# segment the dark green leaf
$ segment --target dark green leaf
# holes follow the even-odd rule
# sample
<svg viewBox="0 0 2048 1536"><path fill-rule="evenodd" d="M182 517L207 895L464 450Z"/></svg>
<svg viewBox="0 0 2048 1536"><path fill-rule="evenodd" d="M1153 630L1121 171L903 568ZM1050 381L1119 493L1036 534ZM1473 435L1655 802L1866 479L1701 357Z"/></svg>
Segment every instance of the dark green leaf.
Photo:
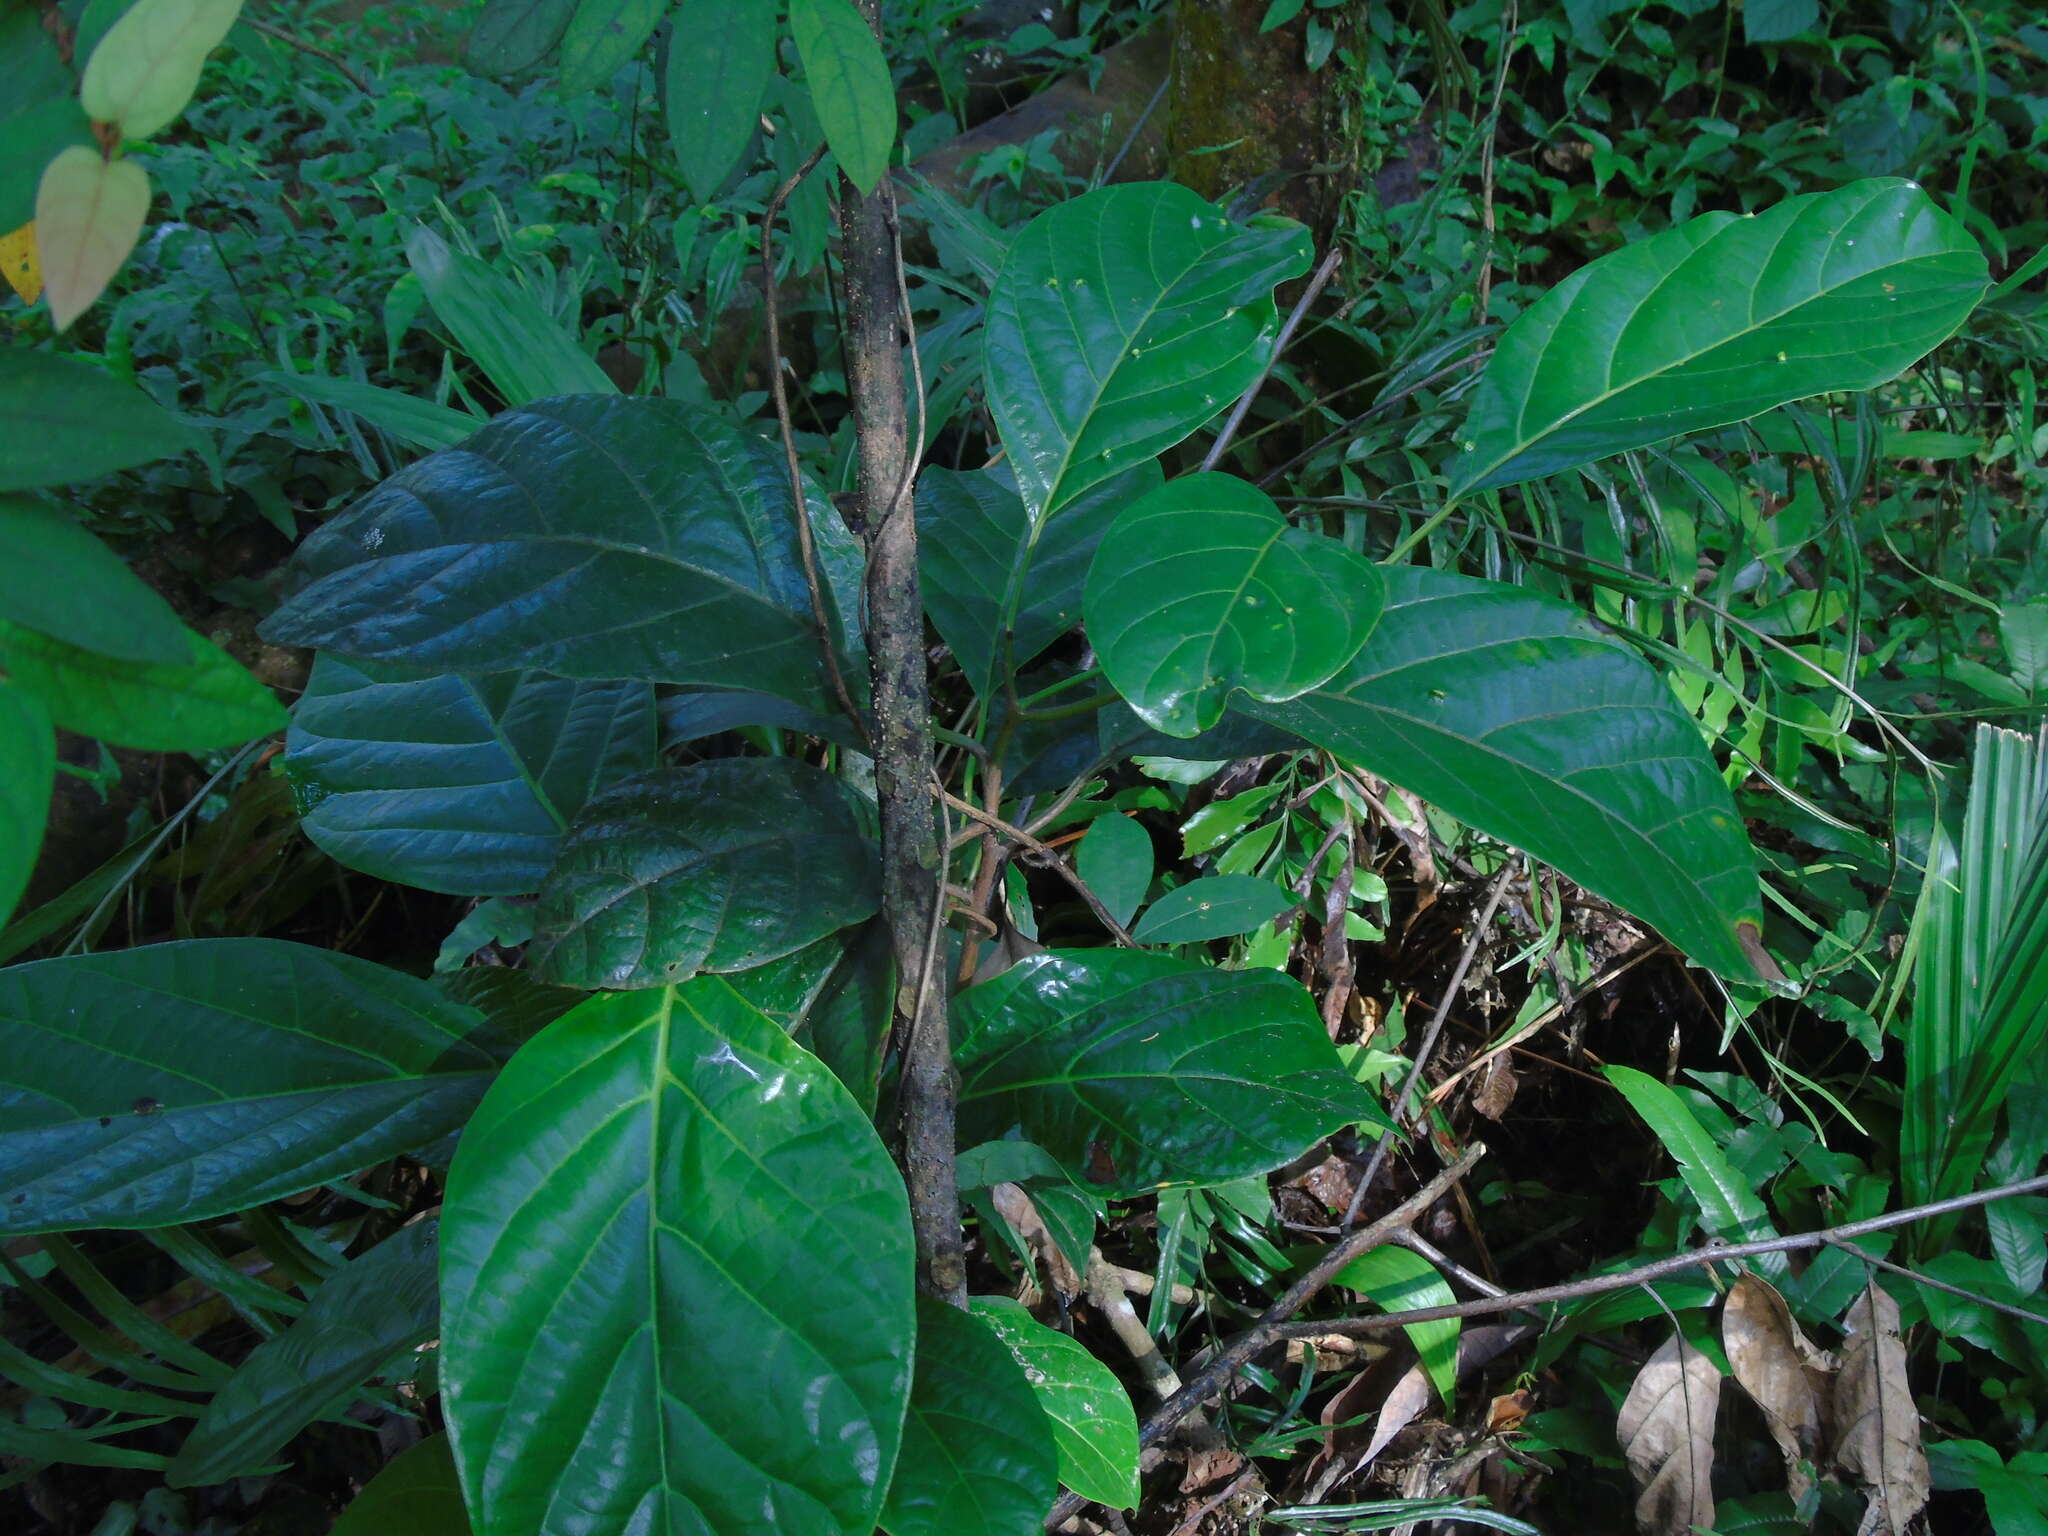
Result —
<svg viewBox="0 0 2048 1536"><path fill-rule="evenodd" d="M1569 606L1524 590L1419 568L1387 570L1388 607L1365 649L1327 684L1285 705L1242 702L1238 707L1415 792L1464 822L1524 849L1654 926L1701 963L1734 978L1756 974L1740 928L1759 932L1761 915L1753 854L1728 791L1693 721L1642 657Z"/></svg>
<svg viewBox="0 0 2048 1536"><path fill-rule="evenodd" d="M327 654L318 658L293 717L285 761L308 837L337 861L368 874L432 890L469 895L507 895L535 891L552 862L563 830L594 792L654 764L656 754L654 692L646 683L579 682L526 671L405 681Z"/></svg>
<svg viewBox="0 0 2048 1536"><path fill-rule="evenodd" d="M920 476L917 504L926 608L977 693L986 700L999 694L1004 613L1014 612L1011 664L1020 670L1080 621L1083 583L1101 536L1122 507L1162 482L1158 465L1150 459L1082 493L1034 531L1007 466L963 473L932 467Z"/></svg>
<svg viewBox="0 0 2048 1536"><path fill-rule="evenodd" d="M823 1060L865 1110L872 1112L877 1104L883 1059L893 1020L896 989L895 959L886 928L880 921L871 921L854 931L841 958L792 1030L793 1038Z"/></svg>
<svg viewBox="0 0 2048 1536"><path fill-rule="evenodd" d="M871 915L879 904L876 848L863 829L850 793L839 780L794 758L723 759L639 775L592 799L572 826L540 891L532 965L550 980L587 988L644 988L683 980L700 971L742 971L786 955Z"/></svg>
<svg viewBox="0 0 2048 1536"><path fill-rule="evenodd" d="M189 659L184 665L126 662L81 649L0 620L0 665L19 687L41 698L57 726L119 746L149 751L192 752L231 747L285 727L286 713L269 690L231 657L194 631L183 631Z"/></svg>
<svg viewBox="0 0 2048 1536"><path fill-rule="evenodd" d="M1059 1481L1079 1495L1114 1508L1134 1508L1140 1499L1138 1429L1132 1403L1113 1372L1075 1339L1037 1322L1019 1303L1005 1296L973 1297L969 1310L990 1327L1011 1350L1038 1395L1040 1406L1051 1421L1058 1454Z"/></svg>
<svg viewBox="0 0 2048 1536"><path fill-rule="evenodd" d="M312 374L273 372L259 376L315 404L346 411L406 445L430 450L451 447L465 440L484 424L479 417L399 391L353 380Z"/></svg>
<svg viewBox="0 0 2048 1536"><path fill-rule="evenodd" d="M1114 813L1098 817L1089 827L1076 853L1076 871L1118 922L1127 925L1144 898L1154 875L1155 856L1150 834L1132 817Z"/></svg>
<svg viewBox="0 0 2048 1536"><path fill-rule="evenodd" d="M480 259L453 249L428 227L416 227L407 240L406 257L433 312L511 407L555 396L616 393L616 386L564 325L544 309L531 294Z"/></svg>
<svg viewBox="0 0 2048 1536"><path fill-rule="evenodd" d="M1214 875L1195 879L1157 899L1132 931L1132 938L1147 944L1183 944L1246 934L1296 904L1288 891L1273 882L1244 875Z"/></svg>
<svg viewBox="0 0 2048 1536"><path fill-rule="evenodd" d="M262 1470L306 1425L345 1411L372 1377L402 1372L415 1350L434 1335L439 1322L437 1222L426 1219L406 1227L327 1276L314 1291L304 1312L279 1334L258 1344L223 1387L215 1392L176 1456L167 1478L173 1487L204 1486Z"/></svg>
<svg viewBox="0 0 2048 1536"><path fill-rule="evenodd" d="M1057 1456L1053 1429L1021 1364L984 1322L939 1300L918 1298L916 1364L901 1452L879 1523L893 1536L1035 1536L1057 1492Z"/></svg>
<svg viewBox="0 0 2048 1536"><path fill-rule="evenodd" d="M346 1508L332 1528L329 1536L469 1536L471 1531L448 1438L445 1434L429 1436L387 1463Z"/></svg>
<svg viewBox="0 0 2048 1536"><path fill-rule="evenodd" d="M23 105L17 111L12 102L0 109L0 132L8 149L0 159L0 231L11 231L33 220L42 171L62 150L74 146L92 147L91 122L78 103L74 89L61 97ZM15 7L15 15L32 16L36 13L27 6ZM13 62L16 56L0 45L0 56Z"/></svg>
<svg viewBox="0 0 2048 1536"><path fill-rule="evenodd" d="M484 672L530 668L590 679L633 678L768 692L810 707L832 710L794 528L787 471L778 453L703 409L668 400L585 396L544 402L503 415L458 448L430 455L400 473L305 540L292 565L294 589L264 629L268 638L427 670ZM835 633L858 585L858 556L838 515L818 496L809 505ZM843 662L849 678L865 669Z"/></svg>
<svg viewBox="0 0 2048 1536"><path fill-rule="evenodd" d="M447 1001L427 983L353 957L273 940L220 938L45 960L0 971L0 1231L29 1232L93 1226L153 1227L239 1211L346 1175L459 1127L477 1102L498 1063L470 1037L484 1022L475 1010Z"/></svg>
<svg viewBox="0 0 2048 1536"><path fill-rule="evenodd" d="M1272 288L1307 269L1311 252L1307 232L1291 223L1238 227L1189 190L1163 182L1100 188L1041 212L1015 239L989 305L984 346L989 404L1033 522L1040 520L1091 487L1179 443L1231 403L1263 369L1279 325Z"/></svg>
<svg viewBox="0 0 2048 1536"><path fill-rule="evenodd" d="M1189 738L1215 725L1235 688L1272 703L1291 699L1327 680L1359 651L1378 619L1385 596L1378 566L1320 533L1292 527L1264 493L1242 480L1214 472L1176 478L1127 506L1104 535L1089 570L1084 601L1088 634L1108 678L1143 720L1169 735Z"/></svg>
<svg viewBox="0 0 2048 1536"><path fill-rule="evenodd" d="M560 41L576 8L577 0L487 0L466 45L465 60L473 70L489 75L508 75L525 71L541 61Z"/></svg>
<svg viewBox="0 0 2048 1536"><path fill-rule="evenodd" d="M36 697L0 678L0 923L6 923L25 889L38 857L49 812L55 772L55 738L46 710Z"/></svg>
<svg viewBox="0 0 2048 1536"><path fill-rule="evenodd" d="M912 1247L903 1184L872 1127L832 1074L716 977L679 988L593 998L541 1034L511 1062L464 1134L449 1181L443 1220L443 1384L447 1415L478 1536L625 1536L629 1532L870 1536L894 1462L912 1374Z"/></svg>
<svg viewBox="0 0 2048 1536"><path fill-rule="evenodd" d="M1382 1122L1376 1103L1344 1070L1304 988L1271 970L1220 971L1157 953L1122 950L1044 952L961 994L955 1006L960 1073L960 1138L967 1143L998 1139L1014 1127L1058 1157L1072 1175L1112 1194L1134 1196L1169 1182L1217 1183L1279 1167L1330 1132L1353 1122Z"/></svg>
<svg viewBox="0 0 2048 1536"><path fill-rule="evenodd" d="M667 9L668 0L581 0L562 38L557 87L567 93L582 93L608 84L617 71L636 57Z"/></svg>
<svg viewBox="0 0 2048 1536"><path fill-rule="evenodd" d="M0 617L101 655L139 662L183 662L188 651L187 630L167 603L98 539L63 512L25 498L0 496Z"/></svg>
<svg viewBox="0 0 2048 1536"><path fill-rule="evenodd" d="M1611 1065L1605 1068L1606 1075L1653 1131L1674 1160L1685 1185L1699 1205L1702 1223L1709 1234L1730 1242L1761 1240L1776 1235L1760 1198L1673 1088L1633 1068ZM1757 1256L1756 1266L1765 1276L1776 1279L1790 1273L1783 1253Z"/></svg>
<svg viewBox="0 0 2048 1536"><path fill-rule="evenodd" d="M1790 40L1813 30L1820 17L1818 0L1744 0L1742 12L1745 41L1752 45Z"/></svg>
<svg viewBox="0 0 2048 1536"><path fill-rule="evenodd" d="M1580 269L1526 310L1504 334L1475 394L1452 481L1454 495L1527 480L1684 433L1738 421L1783 403L1821 393L1870 388L1895 377L1955 331L1987 290L1987 262L1967 232L1912 182L1872 180L1829 192L1792 197L1759 215L1714 212L1633 243Z"/></svg>
<svg viewBox="0 0 2048 1536"><path fill-rule="evenodd" d="M0 351L0 418L8 427L0 436L0 492L88 480L186 451L195 445L195 434L141 391L104 370L66 356L17 346Z"/></svg>
<svg viewBox="0 0 2048 1536"><path fill-rule="evenodd" d="M868 22L849 0L789 0L789 21L814 106L828 143L847 178L862 195L872 192L886 173L896 134L896 99L888 63Z"/></svg>
<svg viewBox="0 0 2048 1536"><path fill-rule="evenodd" d="M700 204L712 201L752 140L767 85L775 70L776 9L768 4L731 5L728 0L681 0L675 10L666 70L664 95L670 136L682 178Z"/></svg>

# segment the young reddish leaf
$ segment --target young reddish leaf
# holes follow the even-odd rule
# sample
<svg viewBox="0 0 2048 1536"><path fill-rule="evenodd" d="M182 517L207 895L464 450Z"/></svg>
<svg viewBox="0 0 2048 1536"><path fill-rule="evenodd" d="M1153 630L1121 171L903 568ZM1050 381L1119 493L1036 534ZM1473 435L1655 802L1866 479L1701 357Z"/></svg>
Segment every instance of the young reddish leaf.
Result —
<svg viewBox="0 0 2048 1536"><path fill-rule="evenodd" d="M106 161L93 149L74 145L58 155L46 169L39 187L35 222L45 284L56 330L63 331L98 298L134 247L142 229L150 197L148 178L140 166L129 160Z"/></svg>
<svg viewBox="0 0 2048 1536"><path fill-rule="evenodd" d="M137 0L94 47L81 79L80 101L93 121L115 124L124 138L146 138L170 124L180 115L195 90L208 54L224 39L240 13L241 0Z"/></svg>

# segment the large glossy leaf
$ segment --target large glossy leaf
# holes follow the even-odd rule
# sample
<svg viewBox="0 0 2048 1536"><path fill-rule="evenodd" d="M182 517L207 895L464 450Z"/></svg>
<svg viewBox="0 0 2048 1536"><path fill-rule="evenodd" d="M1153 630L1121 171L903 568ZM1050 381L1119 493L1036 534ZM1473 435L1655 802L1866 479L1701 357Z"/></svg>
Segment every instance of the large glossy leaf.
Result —
<svg viewBox="0 0 2048 1536"><path fill-rule="evenodd" d="M317 660L293 717L285 763L309 838L341 863L384 879L455 894L502 895L535 891L552 862L563 831L594 792L651 766L657 757L653 689L646 683L582 682L527 671L405 680L325 654Z"/></svg>
<svg viewBox="0 0 2048 1536"><path fill-rule="evenodd" d="M151 751L194 752L233 746L284 727L286 712L266 687L231 657L193 630L182 632L188 660L181 664L136 663L101 655L0 620L0 664L20 687L40 697L58 726L120 746Z"/></svg>
<svg viewBox="0 0 2048 1536"><path fill-rule="evenodd" d="M664 99L671 142L685 183L699 203L710 203L737 164L756 131L756 121L775 63L776 13L769 4L731 6L727 0L681 0L675 9L664 83Z"/></svg>
<svg viewBox="0 0 2048 1536"><path fill-rule="evenodd" d="M918 1298L915 1372L900 1455L880 1523L893 1536L1035 1536L1056 1494L1058 1458L1051 1425L1022 1366L991 1328L970 1313L929 1298Z"/></svg>
<svg viewBox="0 0 2048 1536"><path fill-rule="evenodd" d="M912 1374L912 1249L904 1187L872 1127L832 1074L716 977L678 988L594 998L551 1026L516 1056L465 1131L450 1177L443 1219L443 1398L478 1536L869 1536L891 1475Z"/></svg>
<svg viewBox="0 0 2048 1536"><path fill-rule="evenodd" d="M18 347L0 350L0 418L10 425L0 436L0 492L83 481L182 452L194 444L194 434L139 389L86 362L49 352Z"/></svg>
<svg viewBox="0 0 2048 1536"><path fill-rule="evenodd" d="M411 1224L328 1275L313 1292L305 1311L280 1333L259 1343L222 1387L211 1396L171 1466L171 1486L203 1486L260 1471L309 1423L346 1410L371 1378L400 1370L413 1351L433 1336L439 1322L437 1222L427 1220Z"/></svg>
<svg viewBox="0 0 2048 1536"><path fill-rule="evenodd" d="M55 738L47 712L37 698L5 680L0 680L0 925L5 923L26 887L41 847L54 782Z"/></svg>
<svg viewBox="0 0 2048 1536"><path fill-rule="evenodd" d="M110 549L66 513L23 497L0 496L0 618L112 657L139 662L182 662L187 656L187 630L166 601L130 571Z"/></svg>
<svg viewBox="0 0 2048 1536"><path fill-rule="evenodd" d="M1014 611L1010 662L1020 670L1080 621L1083 582L1101 536L1122 508L1162 483L1157 463L1149 460L1087 490L1061 509L1059 516L1033 526L1007 466L961 473L933 467L920 476L917 501L924 594L930 617L979 695L990 699L999 691L1004 613Z"/></svg>
<svg viewBox="0 0 2048 1536"><path fill-rule="evenodd" d="M1084 602L1088 634L1107 677L1143 720L1169 735L1191 737L1217 724L1233 689L1278 703L1323 683L1358 652L1378 619L1385 596L1378 566L1318 532L1292 527L1265 493L1232 475L1200 473L1176 479L1129 504L1105 533L1088 572Z"/></svg>
<svg viewBox="0 0 2048 1536"><path fill-rule="evenodd" d="M896 133L896 96L886 57L868 22L849 0L790 0L788 11L791 30L804 69L812 103L827 140L845 175L862 195L872 191L886 172Z"/></svg>
<svg viewBox="0 0 2048 1536"><path fill-rule="evenodd" d="M1086 490L1181 441L1230 404L1260 374L1279 324L1271 293L1276 284L1305 270L1311 257L1307 232L1284 221L1235 226L1190 190L1164 182L1103 187L1041 212L1014 240L990 301L984 343L988 400L1031 518L1039 520Z"/></svg>
<svg viewBox="0 0 2048 1536"><path fill-rule="evenodd" d="M329 1536L470 1536L471 1530L447 1435L432 1435L395 1457L361 1491L338 1518Z"/></svg>
<svg viewBox="0 0 2048 1536"><path fill-rule="evenodd" d="M482 74L504 75L522 72L540 62L560 41L575 11L578 0L487 0L466 44L465 57L470 66Z"/></svg>
<svg viewBox="0 0 2048 1536"><path fill-rule="evenodd" d="M117 126L121 138L147 138L177 119L197 87L207 55L224 39L241 11L242 0L134 0L98 41L85 64L80 85L80 102L91 119Z"/></svg>
<svg viewBox="0 0 2048 1536"><path fill-rule="evenodd" d="M1240 701L1238 707L1395 782L1468 823L1527 851L1659 929L1701 963L1736 978L1757 973L1744 939L1760 937L1760 907L1753 855L1727 789L1693 722L1642 658L1570 606L1520 589L1418 568L1389 569L1387 610L1363 651L1328 683L1285 705Z"/></svg>
<svg viewBox="0 0 2048 1536"><path fill-rule="evenodd" d="M317 646L353 658L455 672L536 669L584 679L633 678L767 692L816 709L832 709L796 540L788 476L779 454L705 410L671 400L581 396L543 402L504 415L457 448L430 455L404 470L305 541L292 564L293 589L264 630L279 643ZM858 586L858 557L843 524L821 496L809 504L835 634Z"/></svg>
<svg viewBox="0 0 2048 1536"><path fill-rule="evenodd" d="M359 959L292 943L220 938L45 960L0 971L0 1231L29 1232L91 1226L148 1227L201 1219L250 1207L342 1176L454 1130L475 1106L498 1062L473 1036L485 1022L476 1010L446 1000L425 982Z"/></svg>
<svg viewBox="0 0 2048 1536"><path fill-rule="evenodd" d="M1527 480L1686 432L1742 420L1782 403L1820 393L1869 388L1896 376L1956 330L1988 287L1986 261L1970 236L1913 182L1872 179L1833 191L1792 197L1758 215L1711 213L1627 246L1580 269L1526 310L1504 334L1476 392L1453 475L1454 494Z"/></svg>
<svg viewBox="0 0 2048 1536"><path fill-rule="evenodd" d="M432 230L420 225L407 239L406 256L436 317L446 326L461 349L475 362L509 406L560 395L616 393L616 385L578 344L576 337L542 307L531 294L478 258L455 250Z"/></svg>
<svg viewBox="0 0 2048 1536"><path fill-rule="evenodd" d="M1218 1183L1281 1166L1324 1135L1353 1122L1382 1123L1376 1102L1344 1069L1303 987L1271 970L1220 971L1158 953L1122 950L1044 952L961 994L955 1006L962 1145L1000 1138L1014 1127L1061 1160L1070 1173L1113 1194L1133 1196L1169 1182Z"/></svg>
<svg viewBox="0 0 2048 1536"><path fill-rule="evenodd" d="M636 57L667 9L667 0L581 0L562 38L557 87L567 93L581 93L608 84L617 71Z"/></svg>
<svg viewBox="0 0 2048 1536"><path fill-rule="evenodd" d="M1036 1322L1021 1304L1007 1297L988 1296L972 1298L969 1310L989 1326L1010 1349L1037 1394L1040 1405L1052 1424L1061 1482L1076 1493L1113 1508L1133 1508L1140 1499L1138 1426L1131 1400L1111 1370L1071 1336Z"/></svg>
<svg viewBox="0 0 2048 1536"><path fill-rule="evenodd" d="M782 957L873 914L879 901L878 859L849 792L839 780L794 758L723 759L638 775L593 798L573 824L541 889L532 964L547 979L585 988L645 988L683 980L701 971L740 971Z"/></svg>
<svg viewBox="0 0 2048 1536"><path fill-rule="evenodd" d="M73 145L48 162L38 185L35 219L38 251L46 295L55 329L65 330L96 301L135 247L146 218L151 191L146 172L133 159L105 159L97 148Z"/></svg>

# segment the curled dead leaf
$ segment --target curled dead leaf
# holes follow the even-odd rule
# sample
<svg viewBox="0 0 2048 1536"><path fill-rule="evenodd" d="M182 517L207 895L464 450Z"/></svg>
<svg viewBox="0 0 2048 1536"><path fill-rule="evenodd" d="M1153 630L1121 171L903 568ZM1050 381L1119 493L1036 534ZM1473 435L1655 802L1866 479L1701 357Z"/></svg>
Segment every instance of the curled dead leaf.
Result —
<svg viewBox="0 0 2048 1536"><path fill-rule="evenodd" d="M1802 1334L1778 1290L1754 1273L1743 1275L1730 1290L1723 1312L1722 1339L1733 1376L1762 1411L1788 1467L1788 1492L1797 1501L1812 1487L1812 1466L1819 1458L1832 1362Z"/></svg>
<svg viewBox="0 0 2048 1536"><path fill-rule="evenodd" d="M1635 1509L1638 1528L1648 1536L1684 1536L1695 1526L1711 1529L1716 1518L1711 1486L1713 1435L1721 1383L1720 1371L1702 1354L1675 1334L1644 1364L1622 1406L1617 1425L1618 1440L1641 1490Z"/></svg>
<svg viewBox="0 0 2048 1536"><path fill-rule="evenodd" d="M1929 1501L1931 1476L1909 1383L1897 1303L1873 1281L1844 1317L1849 1334L1842 1347L1834 1407L1837 1430L1834 1455L1837 1466L1869 1488L1869 1500L1857 1536L1900 1536Z"/></svg>

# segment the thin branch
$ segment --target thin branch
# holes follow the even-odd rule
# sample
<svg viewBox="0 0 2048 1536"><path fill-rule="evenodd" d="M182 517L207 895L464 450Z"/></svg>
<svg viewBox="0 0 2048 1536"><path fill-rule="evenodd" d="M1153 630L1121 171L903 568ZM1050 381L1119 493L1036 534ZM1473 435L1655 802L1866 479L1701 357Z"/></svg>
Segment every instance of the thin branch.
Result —
<svg viewBox="0 0 2048 1536"><path fill-rule="evenodd" d="M359 73L341 57L329 50L314 44L275 26L242 14L235 17L238 22L279 43L322 60L338 71L357 89L366 95L375 96L378 92L371 81Z"/></svg>
<svg viewBox="0 0 2048 1536"><path fill-rule="evenodd" d="M2038 1325L2048 1326L2048 1317L1998 1300L1982 1293L1970 1290L1874 1255L1841 1238L1827 1237L1826 1242L1870 1267Z"/></svg>
<svg viewBox="0 0 2048 1536"><path fill-rule="evenodd" d="M1201 462L1201 471L1213 470L1226 451L1255 399L1262 389L1307 311L1331 280L1342 260L1342 251L1339 247L1328 254L1311 277L1307 287L1290 313L1258 374L1239 398L1218 436Z"/></svg>
<svg viewBox="0 0 2048 1536"><path fill-rule="evenodd" d="M947 791L940 790L946 805L984 827L991 833L1043 858L1079 895L1120 947L1137 947L1134 940L1077 872L1059 852L1030 833Z"/></svg>

